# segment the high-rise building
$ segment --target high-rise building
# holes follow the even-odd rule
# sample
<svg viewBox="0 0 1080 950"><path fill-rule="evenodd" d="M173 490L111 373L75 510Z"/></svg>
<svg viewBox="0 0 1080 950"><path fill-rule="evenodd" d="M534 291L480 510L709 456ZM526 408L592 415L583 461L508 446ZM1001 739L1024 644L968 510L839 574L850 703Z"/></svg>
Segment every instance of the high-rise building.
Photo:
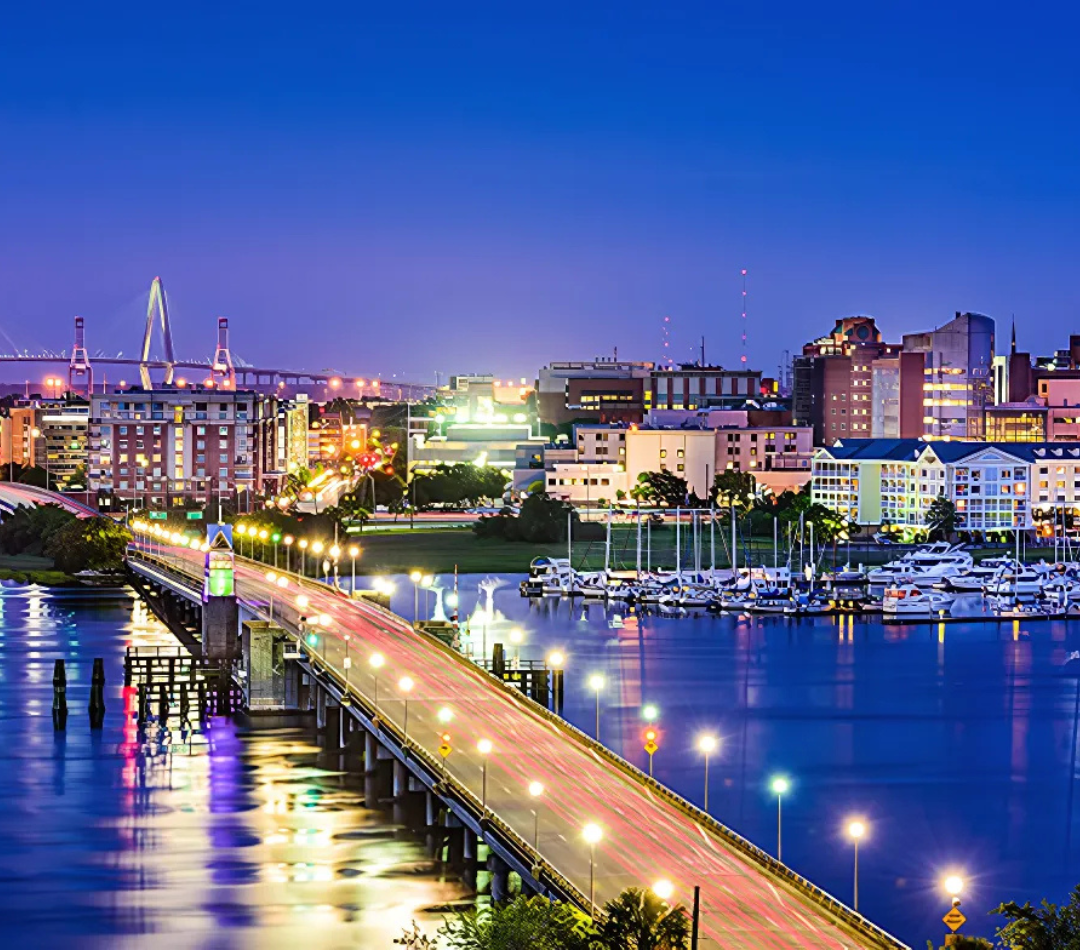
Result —
<svg viewBox="0 0 1080 950"><path fill-rule="evenodd" d="M953 320L932 331L904 335L903 348L906 353L921 353L924 361L923 433L927 438L977 440L983 438L984 409L993 402L993 371L995 344L995 324L993 318L980 314L957 312Z"/></svg>
<svg viewBox="0 0 1080 950"><path fill-rule="evenodd" d="M254 495L261 490L267 457L273 458L277 416L277 398L250 391L228 391L198 387L163 387L155 390L127 389L92 396L89 439L89 489L103 496L114 496L151 509L182 506L189 501L207 503L216 498L235 499L239 510L252 510Z"/></svg>
<svg viewBox="0 0 1080 950"><path fill-rule="evenodd" d="M804 346L802 354L793 361L793 423L797 426L812 426L816 444L830 444L836 440L849 437L870 437L874 427L874 365L877 360L897 360L901 351L900 345L886 343L873 317L854 316L838 320L830 333ZM891 414L890 426L904 432L912 425L909 400L911 362L903 362L887 369L883 367L879 380L881 398L880 411Z"/></svg>

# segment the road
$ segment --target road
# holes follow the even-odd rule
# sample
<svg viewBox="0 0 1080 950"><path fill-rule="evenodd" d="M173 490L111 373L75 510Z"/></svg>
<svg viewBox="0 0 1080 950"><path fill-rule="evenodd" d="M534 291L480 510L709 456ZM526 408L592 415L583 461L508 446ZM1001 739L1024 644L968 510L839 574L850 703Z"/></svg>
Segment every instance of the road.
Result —
<svg viewBox="0 0 1080 950"><path fill-rule="evenodd" d="M694 884L702 887L702 945L734 950L901 947L901 942L853 935L834 916L651 789L604 760L569 728L560 726L506 694L473 664L448 658L403 621L371 605L355 602L327 588L305 583L309 604L301 610L295 603L300 590L294 576L286 589L272 586L263 569L237 561L237 591L242 600L267 608L273 590L275 614L290 625L325 613L330 623L314 651L340 672L350 657L349 682L354 691L377 703L382 716L403 728L407 712L408 738L435 755L441 730L450 732L453 751L446 763L451 774L480 798L483 760L476 743L483 738L493 743L487 766L487 806L528 842L534 837L534 818L528 786L538 780L545 788L539 800L539 850L546 861L585 894L589 894L590 854L581 832L587 823L599 824L604 836L595 849L596 902L601 905L629 886L646 887L663 878L675 884L675 900L690 906ZM170 553L183 560L201 578L202 554L176 548ZM454 712L448 727L439 726L436 712L445 705ZM386 659L377 675L368 661L376 651ZM403 676L414 681L408 700L398 685Z"/></svg>

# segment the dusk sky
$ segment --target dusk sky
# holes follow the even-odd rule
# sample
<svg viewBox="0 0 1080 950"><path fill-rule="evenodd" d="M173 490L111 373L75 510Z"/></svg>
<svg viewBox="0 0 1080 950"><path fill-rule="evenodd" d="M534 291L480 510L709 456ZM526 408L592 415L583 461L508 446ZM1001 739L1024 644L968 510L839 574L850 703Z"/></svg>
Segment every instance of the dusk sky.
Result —
<svg viewBox="0 0 1080 950"><path fill-rule="evenodd" d="M178 354L208 357L217 315L231 318L235 354L249 362L431 380L436 371L528 376L549 359L658 357L661 316L672 316L674 356L688 358L703 333L711 362L738 362L740 268L750 269L749 363L772 374L781 357L849 313L873 313L889 338L942 323L961 309L998 317L1001 342L1015 312L1022 347L1047 352L1080 330L1076 261L1080 259L1076 15L1068 6L658 3L654 4L270 4L9 4L0 32L0 326L21 348L69 347L73 314L87 317L90 349L137 351L148 283L160 273L169 292Z"/></svg>

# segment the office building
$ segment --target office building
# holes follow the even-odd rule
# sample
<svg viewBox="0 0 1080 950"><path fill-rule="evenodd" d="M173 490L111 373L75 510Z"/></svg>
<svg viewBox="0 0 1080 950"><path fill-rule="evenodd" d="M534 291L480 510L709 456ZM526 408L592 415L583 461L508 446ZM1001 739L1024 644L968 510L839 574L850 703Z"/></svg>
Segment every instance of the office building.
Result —
<svg viewBox="0 0 1080 950"><path fill-rule="evenodd" d="M541 422L556 425L572 422L640 422L649 406L650 391L649 384L653 363L600 358L592 361L576 362L553 362L539 371L536 388L538 414Z"/></svg>
<svg viewBox="0 0 1080 950"><path fill-rule="evenodd" d="M685 364L672 368L658 368L653 370L650 377L650 407L654 410L696 410L709 408L726 409L742 409L748 401L761 400L763 396L774 395L775 385L772 380L764 392L761 372L750 370L727 370L721 367Z"/></svg>
<svg viewBox="0 0 1080 950"><path fill-rule="evenodd" d="M957 312L954 319L937 329L923 333L908 334L903 337L903 352L922 354L924 364L923 433L927 438L977 440L983 438L984 411L993 401L994 380L995 324L992 318L979 314Z"/></svg>

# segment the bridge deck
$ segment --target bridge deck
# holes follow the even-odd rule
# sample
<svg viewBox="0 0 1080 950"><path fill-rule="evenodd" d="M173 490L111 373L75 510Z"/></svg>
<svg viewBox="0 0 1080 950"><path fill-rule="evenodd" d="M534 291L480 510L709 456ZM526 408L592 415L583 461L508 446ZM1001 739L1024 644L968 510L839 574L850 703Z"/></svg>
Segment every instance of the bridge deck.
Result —
<svg viewBox="0 0 1080 950"><path fill-rule="evenodd" d="M302 612L296 608L297 580L285 591L273 589L276 614L294 628L301 614L330 616L329 633L316 645L315 654L356 694L377 705L382 717L404 730L407 703L397 684L403 675L415 681L407 705L407 738L437 762L440 726L435 715L444 704L453 708L454 720L448 727L454 749L446 763L452 777L480 799L483 758L475 745L482 737L492 741L487 777L487 806L525 841L533 840L533 803L527 791L530 781L541 781L545 789L539 808L539 850L545 861L583 893L588 894L589 849L582 839L582 828L591 821L603 828L603 840L596 846L596 896L599 905L631 886L646 887L662 877L674 882L677 900L688 904L694 885L701 885L703 945L744 950L810 948L904 948L903 944L704 814L565 723L500 684L474 664L416 632L405 621L370 604L353 601L321 585L304 583L310 603ZM243 601L265 611L271 592L264 568L237 561L237 590ZM167 560L194 577L202 577L202 555L184 550L166 551ZM377 675L367 661L373 652L382 653L387 663Z"/></svg>

